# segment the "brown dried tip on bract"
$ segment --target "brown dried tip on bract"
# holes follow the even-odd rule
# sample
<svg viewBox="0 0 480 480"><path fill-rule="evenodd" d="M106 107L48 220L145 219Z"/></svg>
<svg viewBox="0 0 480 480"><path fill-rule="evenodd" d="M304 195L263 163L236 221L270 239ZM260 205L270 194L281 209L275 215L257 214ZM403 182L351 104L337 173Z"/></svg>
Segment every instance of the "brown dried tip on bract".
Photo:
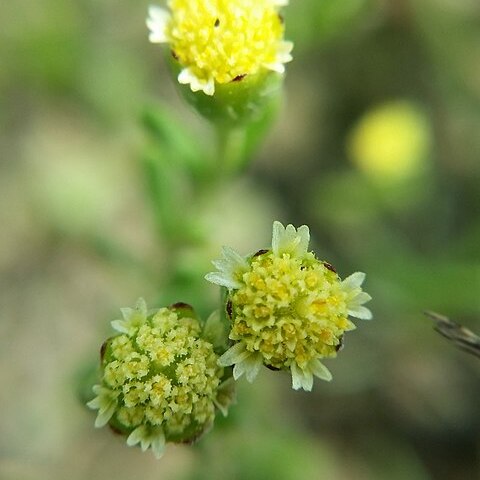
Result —
<svg viewBox="0 0 480 480"><path fill-rule="evenodd" d="M262 255L269 252L270 251L266 249L262 249L258 251L253 255L254 258L258 256Z"/></svg>
<svg viewBox="0 0 480 480"><path fill-rule="evenodd" d="M269 369L273 371L279 371L280 369L281 368L273 367L275 366L265 364L265 366Z"/></svg>
<svg viewBox="0 0 480 480"><path fill-rule="evenodd" d="M169 309L170 308L174 310L191 310L193 313L193 307L190 305L186 303L181 302L177 302L177 303L170 305Z"/></svg>
<svg viewBox="0 0 480 480"><path fill-rule="evenodd" d="M331 271L335 273L337 273L335 268L329 263L324 261L323 263L326 268Z"/></svg>
<svg viewBox="0 0 480 480"><path fill-rule="evenodd" d="M246 76L246 74L241 74L243 75L238 75L234 78L233 78L232 82L237 82L243 80Z"/></svg>
<svg viewBox="0 0 480 480"><path fill-rule="evenodd" d="M174 59L178 61L179 59L178 55L176 54L174 50L171 50L171 54Z"/></svg>
<svg viewBox="0 0 480 480"><path fill-rule="evenodd" d="M229 318L231 318L233 313L233 305L231 300L228 300L226 304L226 312Z"/></svg>
<svg viewBox="0 0 480 480"><path fill-rule="evenodd" d="M116 435L123 435L123 432L118 428L110 424L108 425L111 431Z"/></svg>
<svg viewBox="0 0 480 480"><path fill-rule="evenodd" d="M100 360L103 361L105 354L107 346L108 343L110 339L107 339L102 345L100 349Z"/></svg>

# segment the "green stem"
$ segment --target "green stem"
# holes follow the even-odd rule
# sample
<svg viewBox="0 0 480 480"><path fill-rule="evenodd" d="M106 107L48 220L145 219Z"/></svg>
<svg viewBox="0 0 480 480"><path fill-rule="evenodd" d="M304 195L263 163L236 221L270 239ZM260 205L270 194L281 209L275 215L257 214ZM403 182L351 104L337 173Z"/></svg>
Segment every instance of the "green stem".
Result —
<svg viewBox="0 0 480 480"><path fill-rule="evenodd" d="M218 143L217 160L215 167L217 171L212 173L218 178L234 176L244 166L245 160L246 129L242 126L222 125L217 125L217 139Z"/></svg>

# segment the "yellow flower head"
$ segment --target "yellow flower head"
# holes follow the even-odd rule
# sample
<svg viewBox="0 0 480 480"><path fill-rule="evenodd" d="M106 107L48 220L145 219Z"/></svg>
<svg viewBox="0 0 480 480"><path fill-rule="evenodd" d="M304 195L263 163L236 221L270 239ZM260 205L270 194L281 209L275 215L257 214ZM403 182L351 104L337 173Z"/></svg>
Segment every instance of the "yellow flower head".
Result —
<svg viewBox="0 0 480 480"><path fill-rule="evenodd" d="M168 43L174 56L182 67L178 80L180 84L189 84L193 91L202 91L209 96L215 93L215 84L223 84L242 79L244 76L256 74L262 69L272 70L280 73L284 73L284 63L290 61L293 44L283 40L284 28L282 19L279 13L279 7L287 4L289 0L168 0L169 11L159 7L150 7L147 25L150 31L149 39L153 43Z"/></svg>
<svg viewBox="0 0 480 480"><path fill-rule="evenodd" d="M354 163L364 172L373 179L380 181L394 181L408 179L416 175L425 168L431 144L431 134L428 120L420 108L413 103L401 100L383 104L367 112L354 127L349 136L347 146L348 153Z"/></svg>
<svg viewBox="0 0 480 480"><path fill-rule="evenodd" d="M364 319L371 319L371 311L362 305L372 298L360 289L366 274L357 272L342 281L330 264L317 259L312 252L308 252L309 230L306 225L296 229L291 224L285 228L280 222L274 222L271 250L261 250L252 256L244 258L229 248L223 248L223 259L213 262L218 270L207 275L205 279L227 288L229 292L226 309L232 323L229 337L235 344L220 357L220 366L235 365L233 373L235 380L245 372L248 381L252 381L263 364L273 369L291 370L293 388L311 390L314 376L329 381L332 376L319 359L334 357L341 346L344 333L355 328L354 324L348 319L349 315Z"/></svg>
<svg viewBox="0 0 480 480"><path fill-rule="evenodd" d="M140 443L143 451L151 447L156 457L161 457L166 442L185 442L195 440L213 424L216 406L226 415L226 408L231 400L228 380L224 380L224 369L218 366L218 357L212 344L203 338L202 327L189 306L181 304L149 313L144 302L141 298L134 309L122 309L123 319L111 322L119 334L107 340L102 348L102 367L103 373L101 383L93 388L96 397L88 403L89 408L98 410L95 426L100 427L109 424L115 430L127 435L127 444L131 446Z"/></svg>

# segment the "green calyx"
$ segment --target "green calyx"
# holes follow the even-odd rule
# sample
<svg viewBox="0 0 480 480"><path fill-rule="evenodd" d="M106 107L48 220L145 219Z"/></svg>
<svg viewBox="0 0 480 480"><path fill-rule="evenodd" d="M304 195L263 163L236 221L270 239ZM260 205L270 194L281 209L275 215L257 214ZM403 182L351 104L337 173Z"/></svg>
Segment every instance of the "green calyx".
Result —
<svg viewBox="0 0 480 480"><path fill-rule="evenodd" d="M278 102L281 96L281 91L284 75L265 69L255 74L240 76L228 83L215 85L215 93L210 96L201 91L193 92L189 85L177 85L186 100L203 116L214 123L228 124L232 126L238 126L260 121ZM170 62L175 76L177 76L181 69L177 61L172 58Z"/></svg>

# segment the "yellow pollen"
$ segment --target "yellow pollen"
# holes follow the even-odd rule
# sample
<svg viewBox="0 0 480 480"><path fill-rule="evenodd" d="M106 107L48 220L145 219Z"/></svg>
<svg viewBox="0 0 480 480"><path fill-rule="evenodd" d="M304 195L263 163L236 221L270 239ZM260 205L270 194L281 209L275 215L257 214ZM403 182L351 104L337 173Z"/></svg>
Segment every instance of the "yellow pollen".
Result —
<svg viewBox="0 0 480 480"><path fill-rule="evenodd" d="M326 301L322 300L319 300L312 302L311 307L313 312L317 314L327 313L326 312L327 310Z"/></svg>
<svg viewBox="0 0 480 480"><path fill-rule="evenodd" d="M305 281L306 281L306 285L310 288L312 288L316 286L318 282L317 276L313 274L309 274L308 276L307 274Z"/></svg>
<svg viewBox="0 0 480 480"><path fill-rule="evenodd" d="M274 349L274 348L273 344L269 341L263 341L262 344L262 351L266 353L273 353Z"/></svg>
<svg viewBox="0 0 480 480"><path fill-rule="evenodd" d="M271 312L270 308L269 308L266 306L259 306L254 309L254 313L257 318L267 317Z"/></svg>
<svg viewBox="0 0 480 480"><path fill-rule="evenodd" d="M320 334L320 337L323 342L328 344L331 343L333 336L331 331L327 330L323 330Z"/></svg>
<svg viewBox="0 0 480 480"><path fill-rule="evenodd" d="M287 324L283 326L283 330L286 338L291 338L295 337L295 333L296 333L295 327L291 324Z"/></svg>

